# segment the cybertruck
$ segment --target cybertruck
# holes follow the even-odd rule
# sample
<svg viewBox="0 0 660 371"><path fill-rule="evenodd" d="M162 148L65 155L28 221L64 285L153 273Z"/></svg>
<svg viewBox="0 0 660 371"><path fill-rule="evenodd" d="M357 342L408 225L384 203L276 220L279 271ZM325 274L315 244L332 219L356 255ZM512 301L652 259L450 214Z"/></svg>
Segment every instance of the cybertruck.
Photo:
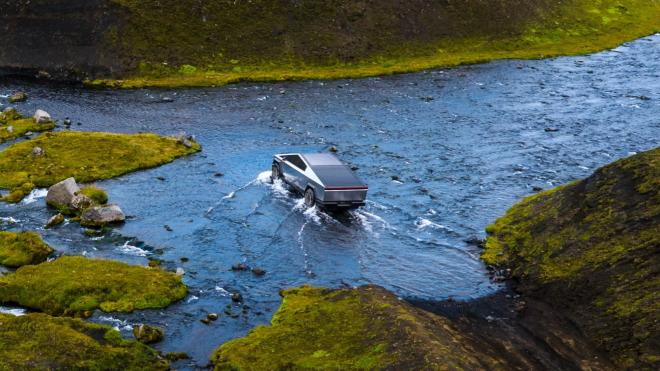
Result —
<svg viewBox="0 0 660 371"><path fill-rule="evenodd" d="M304 202L307 207L317 206L322 209L333 210L342 210L355 209L364 206L368 188L347 165L343 164L337 157L331 154L307 153L274 154L271 176L273 180L280 179L304 195Z"/></svg>

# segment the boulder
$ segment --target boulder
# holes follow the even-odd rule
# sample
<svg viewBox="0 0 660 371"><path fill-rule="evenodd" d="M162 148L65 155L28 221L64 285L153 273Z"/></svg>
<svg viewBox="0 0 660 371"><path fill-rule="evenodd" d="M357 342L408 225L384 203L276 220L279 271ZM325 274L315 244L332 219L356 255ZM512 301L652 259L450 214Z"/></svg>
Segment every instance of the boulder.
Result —
<svg viewBox="0 0 660 371"><path fill-rule="evenodd" d="M57 225L61 224L64 220L65 219L63 214L60 213L54 216L49 219L45 226L45 229L47 229Z"/></svg>
<svg viewBox="0 0 660 371"><path fill-rule="evenodd" d="M69 205L73 212L74 211L82 211L90 207L95 203L92 199L81 193L79 193L73 197L70 202Z"/></svg>
<svg viewBox="0 0 660 371"><path fill-rule="evenodd" d="M17 92L9 98L9 102L11 103L22 102L28 99L28 98L27 94L21 92Z"/></svg>
<svg viewBox="0 0 660 371"><path fill-rule="evenodd" d="M45 151L41 148L39 147L34 147L31 153L32 158L33 157L37 157L45 155Z"/></svg>
<svg viewBox="0 0 660 371"><path fill-rule="evenodd" d="M52 121L51 116L46 112L42 110L36 110L34 115L33 117L39 125L40 124L44 124L48 123Z"/></svg>
<svg viewBox="0 0 660 371"><path fill-rule="evenodd" d="M266 271L262 269L254 267L253 269L252 267L252 273L258 276L261 276L266 274Z"/></svg>
<svg viewBox="0 0 660 371"><path fill-rule="evenodd" d="M75 181L76 180L72 177L60 182L50 187L47 194L46 201L48 204L55 205L63 205L68 206L73 198L80 190Z"/></svg>
<svg viewBox="0 0 660 371"><path fill-rule="evenodd" d="M136 339L140 342L146 344L157 342L163 339L163 330L159 328L150 326L145 324L140 325L133 327L133 333Z"/></svg>
<svg viewBox="0 0 660 371"><path fill-rule="evenodd" d="M185 275L185 271L181 268L177 268L175 274L180 277L181 277Z"/></svg>
<svg viewBox="0 0 660 371"><path fill-rule="evenodd" d="M107 205L97 206L86 210L81 216L81 226L99 227L107 223L117 222L121 222L125 221L125 216L117 204L109 204Z"/></svg>

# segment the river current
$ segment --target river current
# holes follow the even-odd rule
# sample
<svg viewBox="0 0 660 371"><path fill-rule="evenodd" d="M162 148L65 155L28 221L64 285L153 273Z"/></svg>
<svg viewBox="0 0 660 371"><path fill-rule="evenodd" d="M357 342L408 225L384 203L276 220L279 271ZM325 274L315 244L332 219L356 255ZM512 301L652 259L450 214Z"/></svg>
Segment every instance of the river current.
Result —
<svg viewBox="0 0 660 371"><path fill-rule="evenodd" d="M132 325L144 323L164 328L165 339L153 347L168 352L185 351L193 358L173 365L177 369L192 369L206 365L213 350L228 340L244 336L257 325L267 325L282 301L278 291L307 284L334 288L376 283L402 296L434 300L475 298L498 289L479 258L480 250L466 241L484 237L484 228L525 196L588 176L601 165L660 146L660 35L653 35L598 54L531 61L509 60L419 73L358 80L246 83L214 88L115 90L90 90L79 86L50 84L0 74L0 110L8 105L6 96L21 90L31 99L15 105L23 114L44 108L60 125L66 117L74 123L69 130L127 133L148 132L167 135L183 132L195 135L204 150L160 167L98 182L129 217L125 224L113 227L104 237L89 237L77 222L46 230L42 227L54 212L45 206L46 189L37 189L19 204L0 203L1 230L36 230L58 253L147 265L149 259L162 261L163 269L183 268L190 295L165 309L122 314L97 312L89 321L112 325L130 340ZM370 188L366 207L340 215L304 208L300 195L269 177L273 154L295 152L328 152L334 145L341 160L358 168L357 173ZM231 265L239 262L268 271L260 278L247 271L231 271ZM219 313L220 319L208 325L199 322L208 313ZM231 294L242 293L243 302L232 302ZM1 307L20 314L21 308Z"/></svg>

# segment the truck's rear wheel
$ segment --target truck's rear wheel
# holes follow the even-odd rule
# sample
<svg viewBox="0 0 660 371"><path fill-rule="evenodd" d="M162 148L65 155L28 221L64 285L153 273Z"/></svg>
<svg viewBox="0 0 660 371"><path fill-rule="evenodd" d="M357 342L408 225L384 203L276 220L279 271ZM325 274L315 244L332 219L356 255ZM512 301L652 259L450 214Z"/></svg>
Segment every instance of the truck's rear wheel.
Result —
<svg viewBox="0 0 660 371"><path fill-rule="evenodd" d="M310 208L314 207L315 203L315 193L313 189L311 188L307 188L304 194L304 199L305 205L309 208Z"/></svg>
<svg viewBox="0 0 660 371"><path fill-rule="evenodd" d="M272 172L271 177L273 181L274 181L281 178L281 177L278 165L277 164L273 164L272 168Z"/></svg>

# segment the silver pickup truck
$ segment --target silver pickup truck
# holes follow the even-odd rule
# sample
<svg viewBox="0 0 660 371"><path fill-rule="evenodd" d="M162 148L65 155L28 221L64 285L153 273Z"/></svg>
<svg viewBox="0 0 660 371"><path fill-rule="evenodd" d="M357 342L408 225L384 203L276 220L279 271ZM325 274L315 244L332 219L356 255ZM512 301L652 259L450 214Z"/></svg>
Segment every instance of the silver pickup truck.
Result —
<svg viewBox="0 0 660 371"><path fill-rule="evenodd" d="M281 179L294 188L304 194L304 202L307 207L317 206L329 210L338 210L353 209L364 206L368 188L349 167L344 164L335 156L331 154L307 153L291 153L274 155L272 170L272 180Z"/></svg>

